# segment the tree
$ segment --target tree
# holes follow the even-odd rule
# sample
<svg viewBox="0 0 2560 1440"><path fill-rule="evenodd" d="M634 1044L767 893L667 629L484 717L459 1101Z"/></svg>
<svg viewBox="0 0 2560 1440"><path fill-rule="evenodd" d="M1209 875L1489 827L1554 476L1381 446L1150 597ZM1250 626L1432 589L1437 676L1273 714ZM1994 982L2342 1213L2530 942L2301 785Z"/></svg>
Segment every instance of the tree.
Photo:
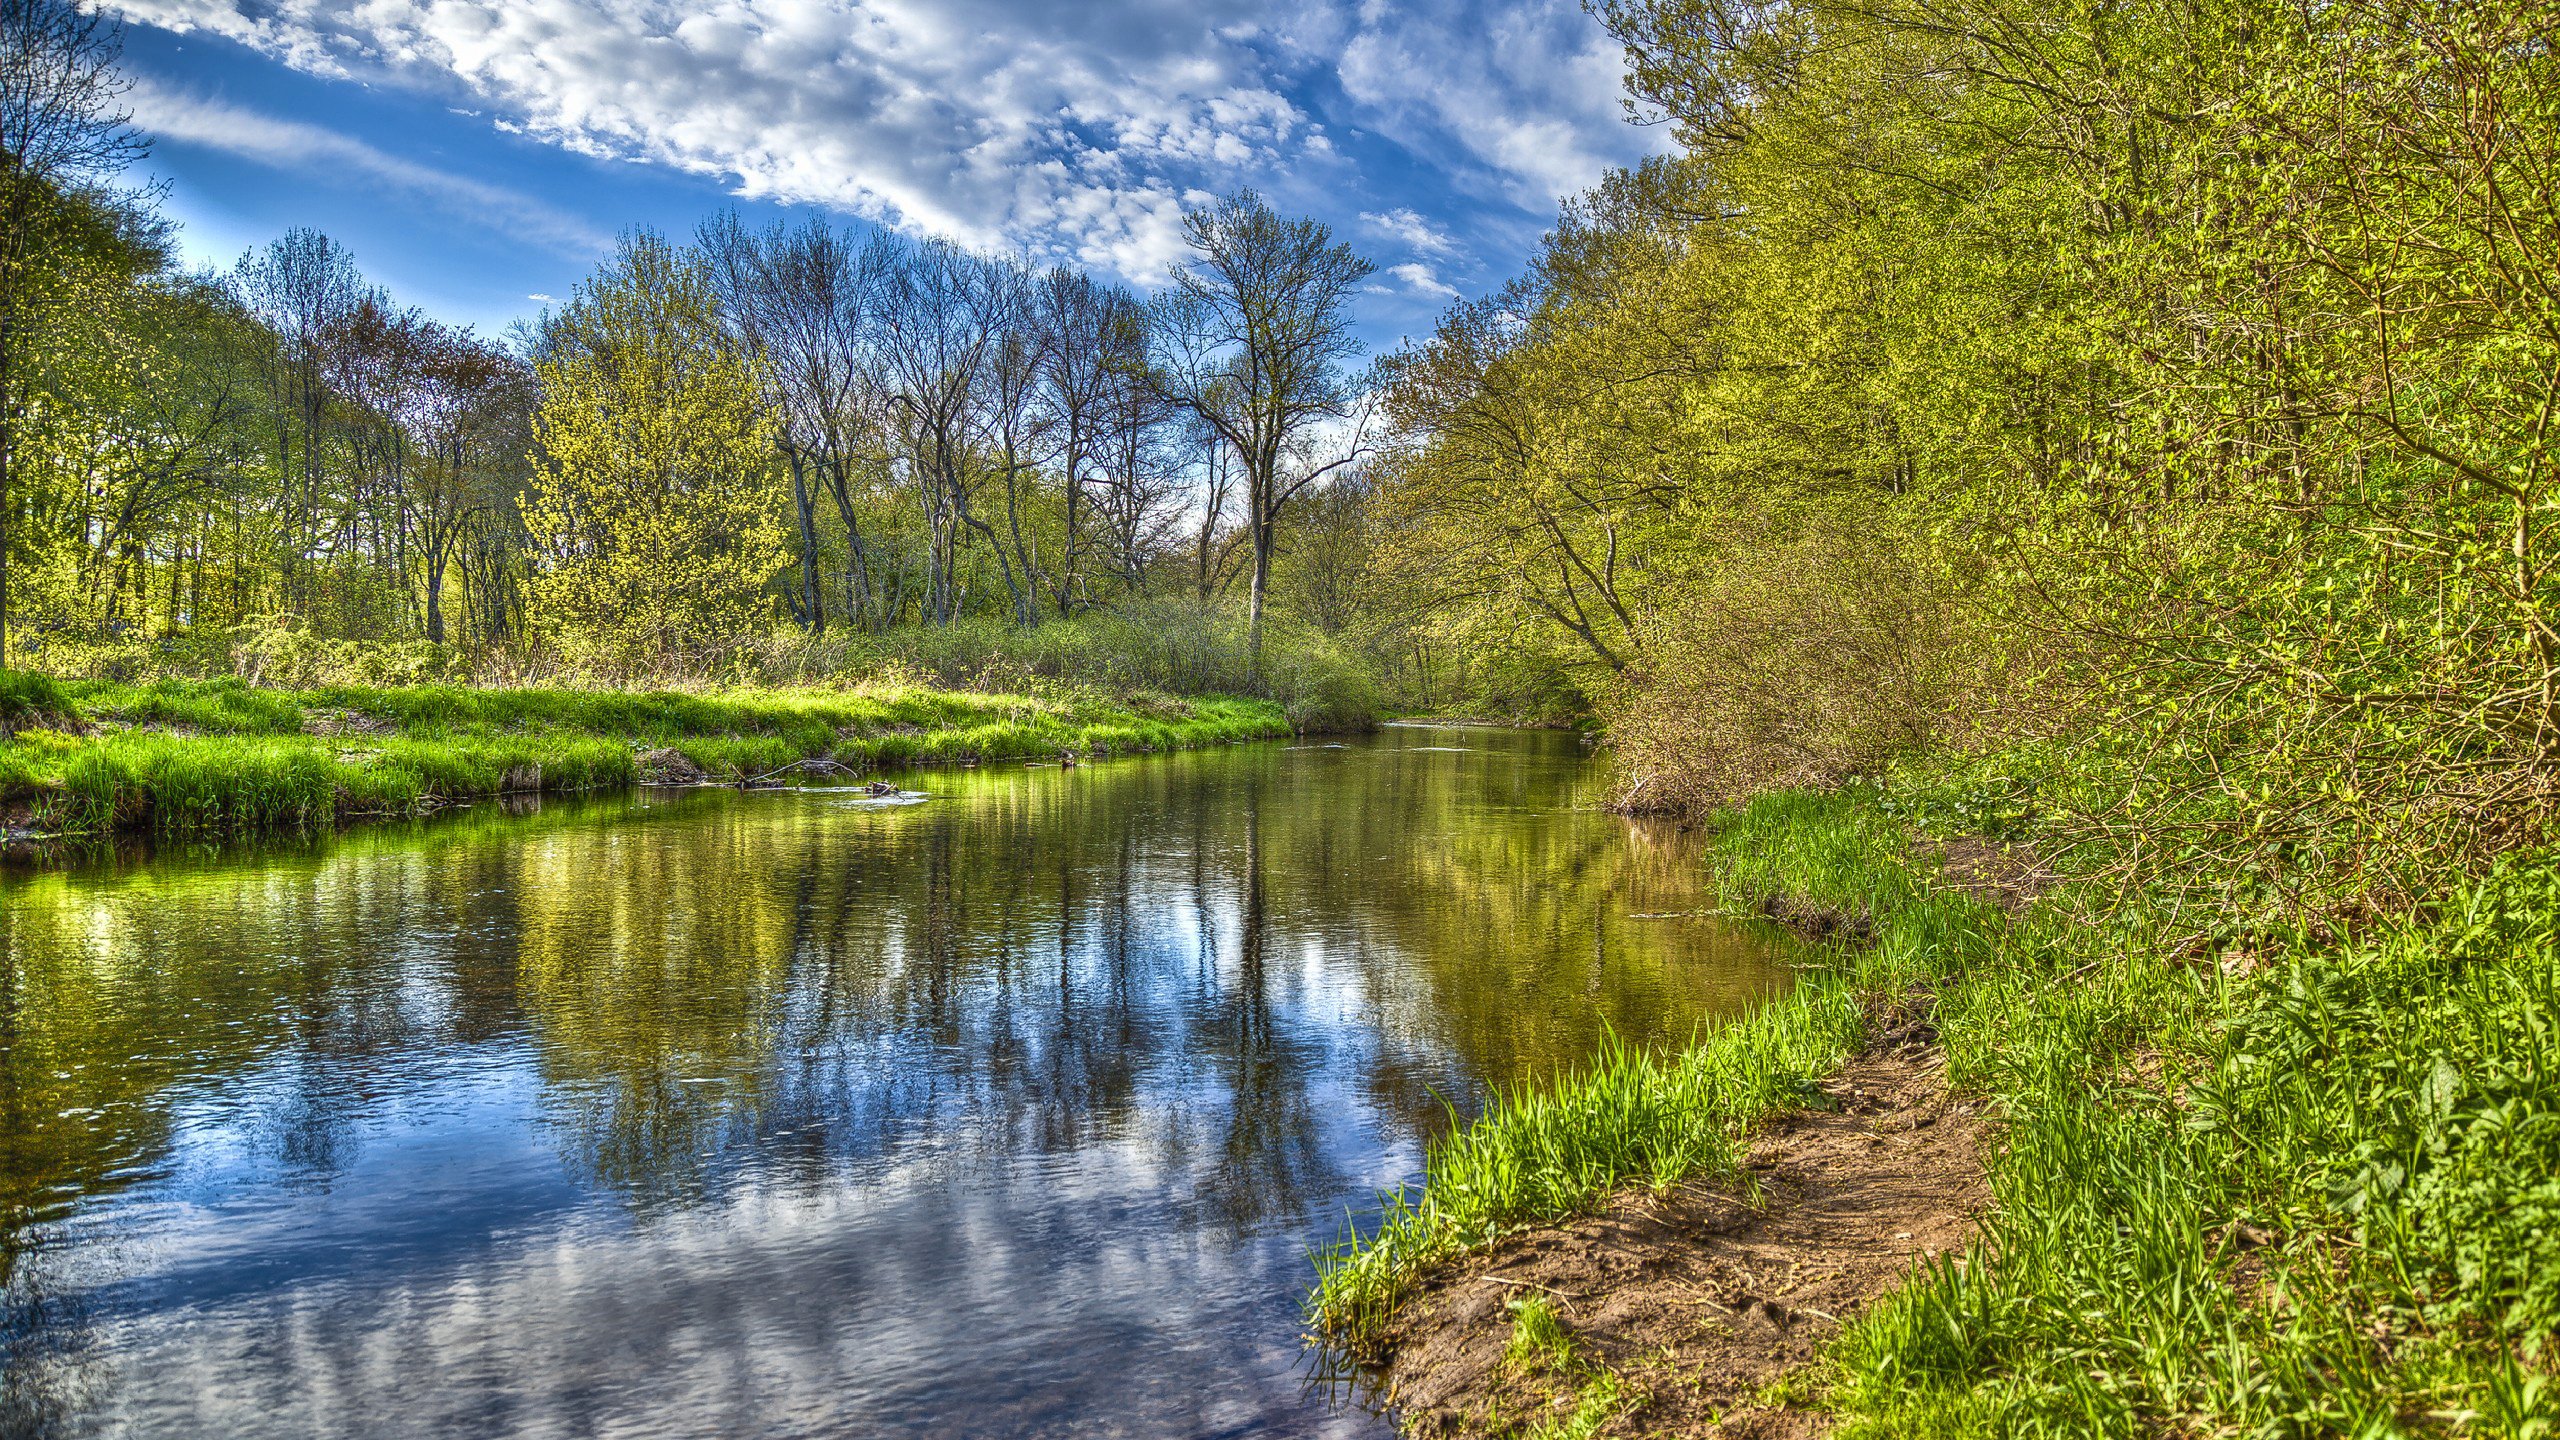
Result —
<svg viewBox="0 0 2560 1440"><path fill-rule="evenodd" d="M754 623L769 578L790 561L786 533L773 517L773 437L756 365L724 333L706 264L646 231L633 233L549 328L538 372L544 395L535 420L536 457L523 517L544 562L532 585L534 621L569 653L619 668L690 658Z"/></svg>
<svg viewBox="0 0 2560 1440"><path fill-rule="evenodd" d="M1160 307L1158 382L1166 395L1192 412L1232 450L1241 474L1251 555L1249 634L1257 658L1277 533L1286 506L1310 486L1358 457L1363 443L1360 397L1344 379L1340 367L1361 352L1347 313L1350 295L1375 269L1316 220L1285 220L1249 189L1185 214L1185 234L1195 254ZM1313 456L1320 426L1348 424L1353 432L1326 459Z"/></svg>
<svg viewBox="0 0 2560 1440"><path fill-rule="evenodd" d="M329 548L331 489L342 477L328 464L332 350L371 295L346 248L315 229L299 228L240 260L233 272L234 291L265 328L271 342L263 359L269 387L276 485L277 563L286 607L307 613L317 595L311 569Z"/></svg>
<svg viewBox="0 0 2560 1440"><path fill-rule="evenodd" d="M15 506L11 483L34 290L43 276L48 225L68 192L111 176L144 153L144 141L129 128L130 113L118 104L128 84L118 69L120 33L84 0L0 0L0 669L10 664L10 566Z"/></svg>

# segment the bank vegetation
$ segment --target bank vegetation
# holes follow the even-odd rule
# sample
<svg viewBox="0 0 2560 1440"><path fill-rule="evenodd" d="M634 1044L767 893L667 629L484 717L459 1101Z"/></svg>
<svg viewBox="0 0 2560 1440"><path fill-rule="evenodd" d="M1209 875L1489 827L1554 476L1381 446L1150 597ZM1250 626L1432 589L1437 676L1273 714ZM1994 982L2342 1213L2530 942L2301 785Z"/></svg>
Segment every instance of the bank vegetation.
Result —
<svg viewBox="0 0 2560 1440"><path fill-rule="evenodd" d="M1754 1125L1803 1102L1890 996L1930 995L1951 1084L1992 1103L1996 1207L1971 1254L1924 1272L1848 1327L1822 1366L1782 1387L1849 1434L2546 1434L2554 1423L2560 1092L2554 1089L2553 803L2560 780L2560 433L2560 34L2549 4L2156 5L1625 0L1594 7L1627 48L1629 104L1680 144L1570 205L1531 270L1386 363L1381 569L1445 587L1429 623L1469 648L1489 690L1602 720L1630 807L1688 814L1713 826L1735 901L1849 915L1872 943L1684 1055L1621 1054L1513 1098L1433 1151L1424 1184L1326 1262L1312 1312L1320 1336L1370 1359L1420 1274L1500 1235L1591 1209L1622 1187L1734 1183ZM1938 860L1947 839L2027 857L2052 892L2013 912L1969 900ZM1617 1376L1611 1406L1572 1434L1642 1428L1637 1383Z"/></svg>

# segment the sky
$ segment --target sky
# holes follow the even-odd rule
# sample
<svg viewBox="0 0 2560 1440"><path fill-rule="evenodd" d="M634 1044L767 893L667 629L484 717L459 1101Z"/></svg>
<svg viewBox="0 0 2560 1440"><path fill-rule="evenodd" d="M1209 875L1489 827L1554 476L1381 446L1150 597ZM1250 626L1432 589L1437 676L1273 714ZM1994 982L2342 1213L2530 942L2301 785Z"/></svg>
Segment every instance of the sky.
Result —
<svg viewBox="0 0 2560 1440"><path fill-rule="evenodd" d="M1450 299L1487 293L1519 270L1564 199L1668 142L1622 116L1618 48L1571 0L1312 0L1280 6L1221 0L109 0L123 20L134 124L155 140L141 171L164 182L186 260L225 266L292 227L316 227L349 248L368 277L437 317L494 333L568 295L630 225L688 238L704 217L735 206L751 225L815 213L1070 264L1150 290L1181 260L1182 209L1247 185L1285 212L1320 217L1378 266L1356 317L1373 350L1425 333Z"/></svg>

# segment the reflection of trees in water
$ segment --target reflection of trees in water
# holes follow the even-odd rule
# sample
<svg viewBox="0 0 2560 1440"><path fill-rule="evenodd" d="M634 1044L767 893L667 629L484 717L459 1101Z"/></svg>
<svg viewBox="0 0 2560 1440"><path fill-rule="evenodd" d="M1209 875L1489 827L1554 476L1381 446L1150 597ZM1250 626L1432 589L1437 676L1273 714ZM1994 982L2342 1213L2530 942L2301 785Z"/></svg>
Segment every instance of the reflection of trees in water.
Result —
<svg viewBox="0 0 2560 1440"><path fill-rule="evenodd" d="M1352 1185L1326 1147L1350 1095L1406 1134L1438 1129L1442 1096L1469 1102L1486 1080L1535 1072L1585 1053L1604 1022L1641 1039L1731 1003L1732 977L1697 961L1699 932L1627 915L1697 905L1695 861L1684 846L1570 807L1577 772L1489 746L1472 755L1379 755L1257 747L1078 770L936 775L928 806L857 811L829 798L703 796L648 811L551 809L532 819L365 838L318 853L106 875L28 877L0 908L0 1234L120 1185L168 1154L172 1106L221 1082L224 1104L281 1174L322 1181L357 1162L362 1136L425 1051L527 1056L557 1148L573 1167L646 1208L691 1203L746 1165L764 1180L817 1189L929 1140L940 1153L1059 1155L1110 1144L1153 1167L1167 1193L1232 1231L1291 1223ZM25 1266L0 1246L15 1305ZM13 1337L62 1327L0 1318Z"/></svg>
<svg viewBox="0 0 2560 1440"><path fill-rule="evenodd" d="M1220 989L1215 1021L1205 1026L1197 1047L1222 1070L1228 1094L1223 1137L1214 1162L1200 1182L1200 1200L1234 1232L1248 1231L1271 1219L1302 1217L1316 1199L1341 1194L1348 1182L1322 1147L1322 1127L1306 1085L1322 1059L1323 1036L1290 1031L1275 1014L1269 969L1274 942L1270 886L1263 842L1264 775L1254 775L1243 785L1244 837L1233 981ZM1195 890L1195 905L1206 914L1205 896Z"/></svg>

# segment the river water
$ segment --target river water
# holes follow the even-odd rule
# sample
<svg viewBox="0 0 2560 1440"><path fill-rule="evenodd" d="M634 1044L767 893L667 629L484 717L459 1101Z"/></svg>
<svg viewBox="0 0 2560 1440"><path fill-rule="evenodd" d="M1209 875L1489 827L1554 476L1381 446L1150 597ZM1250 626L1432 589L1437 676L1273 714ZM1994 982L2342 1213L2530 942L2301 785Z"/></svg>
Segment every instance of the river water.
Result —
<svg viewBox="0 0 2560 1440"><path fill-rule="evenodd" d="M917 773L921 803L881 805L849 792L655 791L510 815L491 808L328 840L0 872L0 1436L1376 1436L1387 1422L1311 1387L1297 1322L1310 1251L1419 1170L1423 1143L1490 1089L1587 1055L1605 1032L1668 1044L1784 983L1776 939L1702 916L1698 857L1685 837L1599 812L1599 773L1564 734L1400 727L1344 745L1272 743L1084 766Z"/></svg>

